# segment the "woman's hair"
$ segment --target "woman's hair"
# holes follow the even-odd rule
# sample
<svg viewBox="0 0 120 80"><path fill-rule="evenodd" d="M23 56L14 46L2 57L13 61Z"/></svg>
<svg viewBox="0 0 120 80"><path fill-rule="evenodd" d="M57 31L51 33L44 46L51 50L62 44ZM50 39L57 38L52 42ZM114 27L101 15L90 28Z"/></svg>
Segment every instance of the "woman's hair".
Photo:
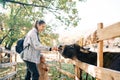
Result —
<svg viewBox="0 0 120 80"><path fill-rule="evenodd" d="M45 21L41 20L37 20L35 23L35 26L34 27L38 30L37 24L38 25L45 24Z"/></svg>

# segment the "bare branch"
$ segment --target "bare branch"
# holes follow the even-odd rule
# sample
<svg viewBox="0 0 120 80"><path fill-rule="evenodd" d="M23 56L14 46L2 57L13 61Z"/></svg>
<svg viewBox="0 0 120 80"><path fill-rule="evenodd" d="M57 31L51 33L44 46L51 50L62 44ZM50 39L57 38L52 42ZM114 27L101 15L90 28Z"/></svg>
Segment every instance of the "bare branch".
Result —
<svg viewBox="0 0 120 80"><path fill-rule="evenodd" d="M46 8L49 9L53 9L51 8L46 6L33 4L30 4L17 1L6 0L6 2L14 3L17 4L29 6L40 7ZM56 8L56 10L57 10L57 9Z"/></svg>
<svg viewBox="0 0 120 80"><path fill-rule="evenodd" d="M16 17L20 11L22 7L20 5L20 7L17 11L13 18L15 20Z"/></svg>
<svg viewBox="0 0 120 80"><path fill-rule="evenodd" d="M0 39L0 45L7 36L8 38L8 34L13 30L15 29L8 29L10 30L6 33L5 37L4 35L2 39Z"/></svg>

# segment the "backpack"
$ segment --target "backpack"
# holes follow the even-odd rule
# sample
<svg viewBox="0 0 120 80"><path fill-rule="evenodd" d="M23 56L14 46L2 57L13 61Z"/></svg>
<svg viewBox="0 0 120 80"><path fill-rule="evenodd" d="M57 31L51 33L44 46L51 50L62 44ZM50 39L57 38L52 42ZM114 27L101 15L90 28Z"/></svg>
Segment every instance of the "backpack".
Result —
<svg viewBox="0 0 120 80"><path fill-rule="evenodd" d="M20 54L24 49L23 47L24 39L26 38L22 38L18 40L17 43L16 47L15 48L16 52Z"/></svg>
<svg viewBox="0 0 120 80"><path fill-rule="evenodd" d="M21 54L22 50L23 51L28 47L29 49L30 44L27 44L29 45L24 48L24 45L23 47L25 37L23 38L22 38L17 41L17 45L16 45L15 49L18 54ZM38 34L37 32L37 36L38 38ZM39 38L38 39L40 42Z"/></svg>

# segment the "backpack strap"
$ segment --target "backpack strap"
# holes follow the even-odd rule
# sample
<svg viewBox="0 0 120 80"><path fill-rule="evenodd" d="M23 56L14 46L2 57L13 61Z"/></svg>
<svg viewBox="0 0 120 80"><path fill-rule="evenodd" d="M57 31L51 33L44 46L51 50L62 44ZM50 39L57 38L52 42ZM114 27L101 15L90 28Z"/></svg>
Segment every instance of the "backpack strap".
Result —
<svg viewBox="0 0 120 80"><path fill-rule="evenodd" d="M29 46L26 46L23 50L23 51L27 48L29 48L30 44L27 45Z"/></svg>

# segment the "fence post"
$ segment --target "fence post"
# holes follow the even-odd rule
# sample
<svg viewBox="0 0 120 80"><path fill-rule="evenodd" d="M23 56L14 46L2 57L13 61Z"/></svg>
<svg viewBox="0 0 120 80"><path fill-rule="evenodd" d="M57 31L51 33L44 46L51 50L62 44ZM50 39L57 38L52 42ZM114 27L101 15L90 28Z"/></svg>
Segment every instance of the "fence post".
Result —
<svg viewBox="0 0 120 80"><path fill-rule="evenodd" d="M12 53L10 53L10 63L12 63Z"/></svg>
<svg viewBox="0 0 120 80"><path fill-rule="evenodd" d="M0 52L0 64L2 61L2 56Z"/></svg>
<svg viewBox="0 0 120 80"><path fill-rule="evenodd" d="M77 77L77 80L81 78L82 72L80 71L82 71L79 67L75 65L75 80L76 80Z"/></svg>
<svg viewBox="0 0 120 80"><path fill-rule="evenodd" d="M103 40L101 40L98 42L98 46L97 57L97 67L103 67ZM103 28L103 23L99 23L98 26L97 32L98 31ZM98 80L100 79L95 79Z"/></svg>
<svg viewBox="0 0 120 80"><path fill-rule="evenodd" d="M82 80L82 69L81 69L77 66L75 64L75 76L76 74L75 79L76 80L76 77L79 78L77 80L80 79L78 80ZM79 45L82 46L83 46L83 42L84 38L81 38L79 42Z"/></svg>
<svg viewBox="0 0 120 80"><path fill-rule="evenodd" d="M59 69L62 69L61 62L61 56L58 51L59 63ZM61 73L59 73L59 77L61 77Z"/></svg>
<svg viewBox="0 0 120 80"><path fill-rule="evenodd" d="M17 54L15 52L15 62L17 63ZM17 64L15 66L15 71L17 71Z"/></svg>
<svg viewBox="0 0 120 80"><path fill-rule="evenodd" d="M17 70L17 55L15 52L15 61L14 61L16 64L14 67L16 72ZM17 78L17 75L15 75L15 78Z"/></svg>
<svg viewBox="0 0 120 80"><path fill-rule="evenodd" d="M2 53L1 55L2 51L2 48L0 46L0 64L2 61Z"/></svg>

